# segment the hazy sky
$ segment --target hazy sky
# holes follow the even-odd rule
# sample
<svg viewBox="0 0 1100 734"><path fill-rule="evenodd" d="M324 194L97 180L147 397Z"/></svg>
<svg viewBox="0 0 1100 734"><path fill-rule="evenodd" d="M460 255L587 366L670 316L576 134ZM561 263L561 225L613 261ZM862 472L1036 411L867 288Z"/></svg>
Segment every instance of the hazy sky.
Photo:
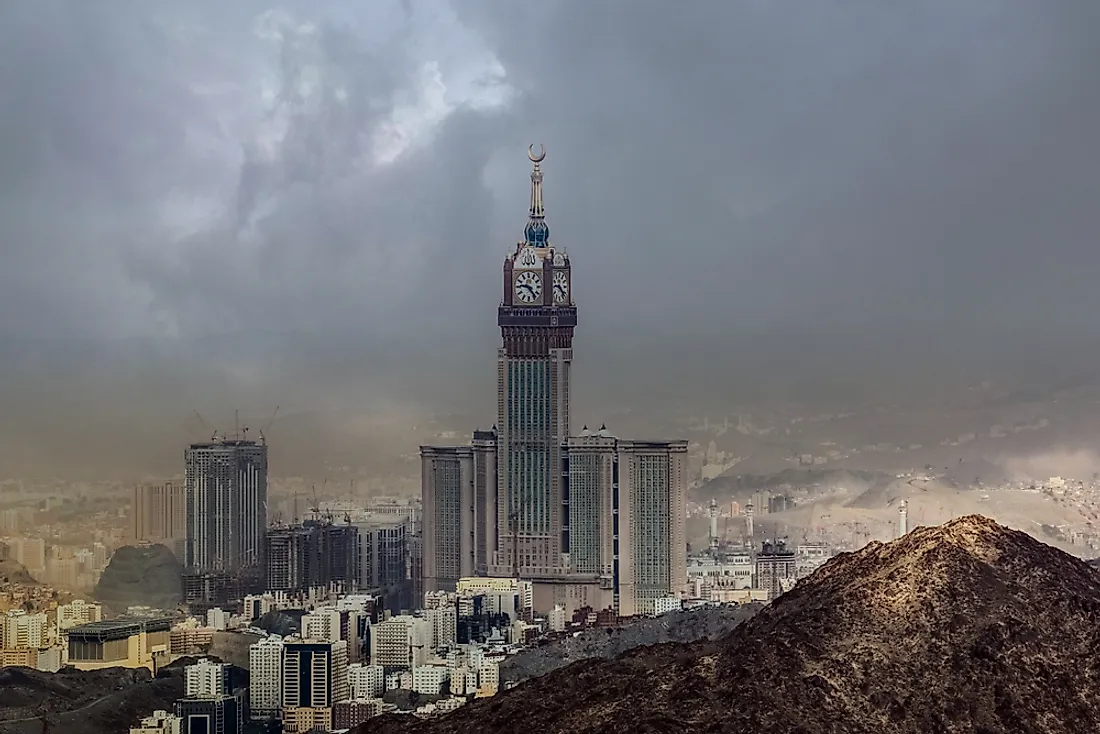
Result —
<svg viewBox="0 0 1100 734"><path fill-rule="evenodd" d="M51 412L56 423L104 420L89 405L93 397L159 417L242 404L241 384L279 368L282 382L253 405L315 405L323 386L337 403L364 396L363 381L382 362L417 394L459 393L489 411L502 259L523 232L528 192L527 144L546 144L546 202L552 241L572 255L579 308L577 395L605 396L609 385L637 375L653 410L656 386L713 401L715 386L728 387L730 402L764 394L764 382L784 368L861 382L837 356L860 338L870 346L849 362L893 373L888 357L915 342L949 372L962 346L979 356L1053 334L1099 343L1100 193L1100 84L1100 4L1093 0L932 0L898 3L858 0L683 2L648 0L392 0L231 0L36 0L0 4L0 364L5 416ZM118 351L148 374L120 378L113 392L50 371L83 363L79 352L36 356L11 338L38 337L168 337L151 351ZM264 330L266 342L157 352L175 339ZM162 381L161 355L179 371L222 370L187 393ZM438 370L432 381L417 375L401 346L429 352L437 341L447 348L419 364ZM10 379L15 363L40 383L36 393ZM710 376L673 380L691 362L708 366ZM757 376L724 380L749 363ZM468 379L473 388L456 392L451 381ZM1041 362L1062 358L1033 348ZM153 398L176 399L171 412ZM174 457L177 444L156 439Z"/></svg>
<svg viewBox="0 0 1100 734"><path fill-rule="evenodd" d="M238 329L400 331L424 336L468 328L472 318L491 331L502 256L523 230L528 178L527 143L546 143L546 200L553 241L573 255L583 328L604 335L652 322L661 331L720 332L738 326L811 325L825 330L867 324L959 330L1012 323L1024 332L1051 325L1096 332L1097 309L1100 94L1100 5L1092 1L958 0L898 4L861 1L678 3L636 0L529 3L426 0L347 2L40 0L4 4L0 16L0 335L194 335Z"/></svg>

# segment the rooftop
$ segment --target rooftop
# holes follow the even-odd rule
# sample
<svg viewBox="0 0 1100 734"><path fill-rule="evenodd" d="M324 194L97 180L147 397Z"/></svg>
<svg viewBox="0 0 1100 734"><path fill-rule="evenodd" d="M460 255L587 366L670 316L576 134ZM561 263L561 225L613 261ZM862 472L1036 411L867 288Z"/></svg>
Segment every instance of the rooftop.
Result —
<svg viewBox="0 0 1100 734"><path fill-rule="evenodd" d="M119 618L78 625L69 629L66 634L70 637L77 637L94 638L99 640L122 639L141 632L169 631L173 624L173 620L166 618Z"/></svg>

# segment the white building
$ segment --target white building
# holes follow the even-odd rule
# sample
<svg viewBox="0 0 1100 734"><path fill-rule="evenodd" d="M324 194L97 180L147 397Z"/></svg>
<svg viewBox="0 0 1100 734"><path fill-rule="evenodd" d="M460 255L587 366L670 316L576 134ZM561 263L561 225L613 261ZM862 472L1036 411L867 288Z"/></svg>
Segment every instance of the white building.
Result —
<svg viewBox="0 0 1100 734"><path fill-rule="evenodd" d="M385 681L384 668L376 665L353 664L349 666L348 676L352 699L373 699L381 697L385 689Z"/></svg>
<svg viewBox="0 0 1100 734"><path fill-rule="evenodd" d="M42 648L48 645L48 633L50 628L45 613L30 614L20 610L9 612L6 617L0 617L0 624L3 628L0 643L0 647L9 649L30 648Z"/></svg>
<svg viewBox="0 0 1100 734"><path fill-rule="evenodd" d="M303 639L314 639L334 642L341 639L341 614L336 608L320 608L302 616L301 630Z"/></svg>
<svg viewBox="0 0 1100 734"><path fill-rule="evenodd" d="M230 620L230 613L216 607L207 611L207 627L211 628L217 631L224 631L229 628Z"/></svg>
<svg viewBox="0 0 1100 734"><path fill-rule="evenodd" d="M185 696L192 698L212 698L229 694L229 665L213 662L203 657L196 664L185 666Z"/></svg>
<svg viewBox="0 0 1100 734"><path fill-rule="evenodd" d="M251 718L275 718L279 716L282 704L282 659L284 643L279 636L269 636L252 644L249 649L250 677L249 692Z"/></svg>
<svg viewBox="0 0 1100 734"><path fill-rule="evenodd" d="M483 691L492 695L499 689L499 664L494 662L483 662L477 671L479 691Z"/></svg>
<svg viewBox="0 0 1100 734"><path fill-rule="evenodd" d="M564 606L557 605L552 608L548 614L548 625L550 630L554 632L562 632L566 629L567 623L567 615Z"/></svg>
<svg viewBox="0 0 1100 734"><path fill-rule="evenodd" d="M370 660L371 664L391 667L414 668L425 663L431 642L432 632L431 626L426 620L407 615L398 615L371 627Z"/></svg>
<svg viewBox="0 0 1100 734"><path fill-rule="evenodd" d="M654 615L659 616L668 612L679 610L683 608L683 602L679 597L673 596L658 598L653 600L654 606Z"/></svg>
<svg viewBox="0 0 1100 734"><path fill-rule="evenodd" d="M442 686L450 680L451 670L445 666L435 665L423 665L413 669L413 690L423 695L439 695L442 690Z"/></svg>
<svg viewBox="0 0 1100 734"><path fill-rule="evenodd" d="M457 640L457 625L458 617L456 608L453 604L449 606L444 606L428 609L424 612L424 618L432 627L431 648L438 648L455 644Z"/></svg>
<svg viewBox="0 0 1100 734"><path fill-rule="evenodd" d="M130 734L181 734L181 719L173 714L162 710L158 710L153 712L152 716L143 718L139 726L130 728Z"/></svg>
<svg viewBox="0 0 1100 734"><path fill-rule="evenodd" d="M71 603L57 606L57 626L59 631L63 631L75 626L88 623L101 621L103 613L101 603L87 602L81 599L75 599Z"/></svg>

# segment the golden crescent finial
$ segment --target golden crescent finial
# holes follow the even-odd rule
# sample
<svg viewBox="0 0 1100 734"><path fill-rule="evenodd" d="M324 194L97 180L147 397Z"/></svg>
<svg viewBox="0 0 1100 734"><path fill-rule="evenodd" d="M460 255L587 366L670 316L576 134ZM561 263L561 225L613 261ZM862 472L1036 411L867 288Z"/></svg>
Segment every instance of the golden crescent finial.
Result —
<svg viewBox="0 0 1100 734"><path fill-rule="evenodd" d="M529 145L528 154L530 160L535 163L541 162L546 157L546 149L544 145L539 143L540 152L537 154L534 153L534 144Z"/></svg>

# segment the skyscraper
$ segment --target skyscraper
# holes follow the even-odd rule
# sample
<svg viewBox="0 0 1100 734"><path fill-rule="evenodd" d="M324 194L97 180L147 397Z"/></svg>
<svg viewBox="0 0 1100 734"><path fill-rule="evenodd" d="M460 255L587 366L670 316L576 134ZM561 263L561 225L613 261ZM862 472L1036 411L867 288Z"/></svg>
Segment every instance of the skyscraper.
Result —
<svg viewBox="0 0 1100 734"><path fill-rule="evenodd" d="M561 445L570 434L570 392L573 334L578 312L572 301L570 260L565 252L552 247L543 204L541 162L545 157L544 146L536 154L532 145L528 152L532 164L529 219L524 231L524 238L506 258L503 266L504 294L497 316L503 342L498 351L497 418L497 484L503 496L497 503L491 573L511 573L514 566L527 574L543 576L565 573L568 565L563 555L560 460Z"/></svg>
<svg viewBox="0 0 1100 734"><path fill-rule="evenodd" d="M131 506L131 522L134 542L162 543L180 555L186 538L187 522L186 487L182 484L169 482L164 484L135 486Z"/></svg>
<svg viewBox="0 0 1100 734"><path fill-rule="evenodd" d="M233 573L248 568L262 567L265 535L267 524L267 448L265 444L247 440L221 439L210 442L193 444L185 451L186 471L187 532L184 565L194 572L205 573L212 572Z"/></svg>
<svg viewBox="0 0 1100 734"><path fill-rule="evenodd" d="M430 529L430 534L424 536L423 569L424 591L453 590L460 578L487 573L491 531L495 528L497 474L496 457L497 437L495 431L475 431L472 444L465 446L421 446L423 511L425 529Z"/></svg>
<svg viewBox="0 0 1100 734"><path fill-rule="evenodd" d="M676 594L686 583L686 505L687 441L639 441L618 439L603 431L568 439L563 456L563 472L567 546L572 570L576 573L600 575L602 584L609 579L613 593L613 607L620 616L654 613L654 600Z"/></svg>
<svg viewBox="0 0 1100 734"><path fill-rule="evenodd" d="M497 317L502 339L497 356L497 422L492 431L477 431L468 446L422 446L423 560L424 591L451 590L459 578L471 575L520 578L532 584L534 606L542 612L561 604L569 612L584 605L631 615L653 610L652 600L678 592L686 581L685 502L685 442L626 442L605 433L570 438L572 341L578 313L572 297L571 261L566 253L551 244L542 195L544 147L527 152L532 164L529 217L522 239L503 261L503 294Z"/></svg>

